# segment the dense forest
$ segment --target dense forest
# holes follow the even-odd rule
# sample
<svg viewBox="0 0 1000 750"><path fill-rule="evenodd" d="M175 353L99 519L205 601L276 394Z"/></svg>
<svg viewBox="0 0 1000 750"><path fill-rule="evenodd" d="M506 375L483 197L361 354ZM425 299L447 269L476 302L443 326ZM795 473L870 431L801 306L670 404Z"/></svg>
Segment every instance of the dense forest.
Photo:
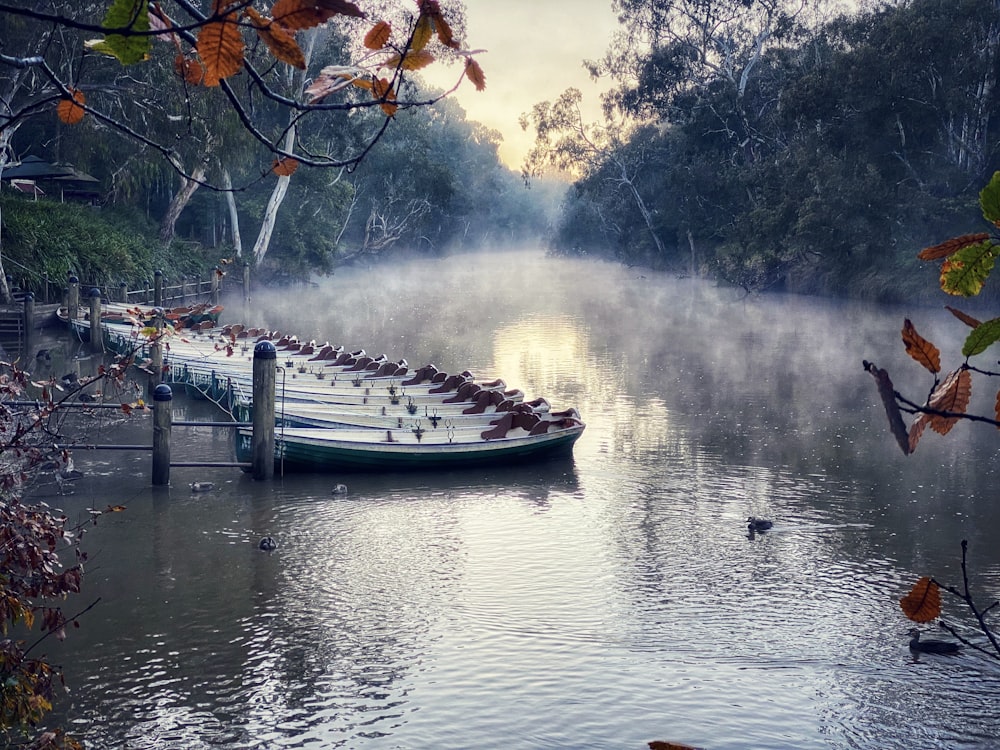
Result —
<svg viewBox="0 0 1000 750"><path fill-rule="evenodd" d="M920 247L978 226L978 192L998 167L996 120L1000 8L995 0L882 0L847 9L832 0L611 0L621 24L615 44L586 63L594 75L613 79L602 123L580 120L577 90L538 104L522 118L538 139L519 176L497 158L501 135L471 120L451 98L385 115L384 107L335 111L292 130L303 152L360 149L365 158L346 167L300 168L287 179L279 209L272 205L276 181L266 149L245 134L235 113L178 85L170 55L142 62L157 86L132 76L114 60L67 55L66 66L88 74L88 94L137 132L155 134L155 145L93 117L70 127L44 108L2 130L0 170L30 155L93 175L101 189L90 206L53 205L52 195L36 200L3 187L1 248L7 273L30 280L75 270L94 281L147 279L155 267L193 273L226 258L249 262L263 278L330 272L339 264L392 251L435 252L506 245L543 237L555 252L613 257L622 262L710 277L751 290L777 289L884 299L900 299L928 288L928 271L914 257ZM357 54L357 37L347 19L310 32L307 69L288 73L280 83L294 93L326 66ZM52 44L51 32L21 15L0 11L0 36L9 50ZM0 65L0 99L8 111L27 111L24 102L38 96L18 67ZM415 73L404 82L413 101L437 99ZM286 112L262 100L252 116L279 125ZM88 35L69 26L58 31L67 49ZM552 185L553 170L572 179L558 212L552 210L566 184ZM51 0L54 11L72 15L80 6ZM463 18L462 2L442 3Z"/></svg>
<svg viewBox="0 0 1000 750"><path fill-rule="evenodd" d="M575 90L537 106L524 120L539 136L526 168L532 174L554 165L577 173L552 242L563 253L612 254L623 261L715 277L751 289L778 289L894 300L930 288L927 268L917 271L916 251L945 237L985 228L977 205L978 193L1000 166L997 85L1000 6L995 0L907 0L868 3L864 9L830 16L834 3L775 0L675 0L671 2L613 1L623 25L618 43L591 69L614 78L618 85L605 100L606 121L592 124L580 121Z"/></svg>

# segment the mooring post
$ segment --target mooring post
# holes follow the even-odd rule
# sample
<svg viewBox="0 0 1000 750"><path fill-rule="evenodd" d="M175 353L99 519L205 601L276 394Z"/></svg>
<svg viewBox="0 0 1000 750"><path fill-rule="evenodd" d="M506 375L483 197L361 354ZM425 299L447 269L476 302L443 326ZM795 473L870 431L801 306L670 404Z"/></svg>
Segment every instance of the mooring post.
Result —
<svg viewBox="0 0 1000 750"><path fill-rule="evenodd" d="M222 273L219 267L215 266L211 272L211 278L210 289L211 297L210 297L212 305L218 305L219 301L220 287L220 280Z"/></svg>
<svg viewBox="0 0 1000 750"><path fill-rule="evenodd" d="M159 386L162 380L163 360L163 347L161 336L163 329L163 310L160 308L156 308L154 314L154 326L156 330L156 335L150 347L150 364L149 391L155 393L156 386Z"/></svg>
<svg viewBox="0 0 1000 750"><path fill-rule="evenodd" d="M104 352L103 334L101 323L101 301L100 290L95 287L90 291L90 350L95 353Z"/></svg>
<svg viewBox="0 0 1000 750"><path fill-rule="evenodd" d="M120 302L127 304L128 300L128 289L127 282L123 281L119 283Z"/></svg>
<svg viewBox="0 0 1000 750"><path fill-rule="evenodd" d="M34 347L34 295L30 292L25 295L23 302L23 313L24 349L26 361L31 351Z"/></svg>
<svg viewBox="0 0 1000 750"><path fill-rule="evenodd" d="M261 341L255 346L253 360L252 413L252 470L254 479L272 479L274 474L275 454L275 388L277 363L275 346L269 341Z"/></svg>
<svg viewBox="0 0 1000 750"><path fill-rule="evenodd" d="M152 485L157 486L164 486L169 483L170 465L170 436L172 421L172 392L169 386L165 384L160 384L155 387L153 395L154 407L154 412L152 464Z"/></svg>
<svg viewBox="0 0 1000 750"><path fill-rule="evenodd" d="M248 263L244 263L243 268L243 295L245 304L249 304L251 295L250 294L250 267Z"/></svg>
<svg viewBox="0 0 1000 750"><path fill-rule="evenodd" d="M75 275L71 275L68 280L67 310L69 322L76 321L79 313L79 279Z"/></svg>
<svg viewBox="0 0 1000 750"><path fill-rule="evenodd" d="M180 305L183 306L186 304L187 290L186 281L187 279L186 275L181 275L180 280L179 290L180 296Z"/></svg>
<svg viewBox="0 0 1000 750"><path fill-rule="evenodd" d="M155 307L163 307L163 274L161 270L156 270L154 273L154 298L153 303Z"/></svg>

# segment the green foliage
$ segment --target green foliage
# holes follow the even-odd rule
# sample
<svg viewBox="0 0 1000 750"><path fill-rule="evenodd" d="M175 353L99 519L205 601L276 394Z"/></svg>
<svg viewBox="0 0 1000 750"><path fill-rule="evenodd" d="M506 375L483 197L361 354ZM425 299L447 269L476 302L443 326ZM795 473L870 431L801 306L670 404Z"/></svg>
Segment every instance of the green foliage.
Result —
<svg viewBox="0 0 1000 750"><path fill-rule="evenodd" d="M123 65L131 65L145 60L149 55L152 43L152 36L109 34L98 43L90 45L91 49L105 53L117 59ZM119 29L128 28L134 31L142 32L150 30L148 0L115 0L108 10L102 25L107 29Z"/></svg>
<svg viewBox="0 0 1000 750"><path fill-rule="evenodd" d="M567 208L554 241L563 252L604 246L606 256L663 266L682 264L693 244L696 268L748 289L782 288L794 291L893 300L928 296L926 276L910 249L967 224L976 204L976 190L999 165L1000 102L992 85L1000 45L994 6L977 0L920 0L846 14L812 27L798 26L786 16L758 50L751 35L700 37L693 25L700 17L727 3L686 0L661 5L617 0L629 39L657 42L609 52L605 68L622 71L621 86L606 99L607 107L657 121L655 148L645 147L641 178L631 182L650 211L657 234L664 238L661 258L651 258L647 236L632 229L644 220L622 200L623 185L607 178L639 139L634 135L585 154L579 134L564 145L556 139L559 105L537 105L530 117L543 123L536 145L561 152L577 168L588 165ZM962 293L974 292L992 258L987 252L950 271ZM730 3L734 25L766 24L756 3ZM703 63L714 58L694 51L733 44L730 75ZM989 222L1000 220L1000 182L984 189L982 208ZM580 222L583 204L598 218ZM626 55L635 53L638 67L627 65ZM778 2L774 6L791 10L799 4Z"/></svg>
<svg viewBox="0 0 1000 750"><path fill-rule="evenodd" d="M994 318L994 319L984 322L974 328L967 337L962 349L963 356L968 357L974 356L983 352L993 344L1000 340L1000 318Z"/></svg>
<svg viewBox="0 0 1000 750"><path fill-rule="evenodd" d="M1000 222L1000 171L994 173L989 183L981 190L979 195L980 205L985 219L989 222L996 225Z"/></svg>
<svg viewBox="0 0 1000 750"><path fill-rule="evenodd" d="M952 255L945 263L942 269L941 280L941 288L950 294L969 297L978 295L992 270L997 256L1000 252L1000 247L988 240L964 248Z"/></svg>
<svg viewBox="0 0 1000 750"><path fill-rule="evenodd" d="M3 251L7 271L36 293L46 277L59 285L73 271L83 282L115 286L123 280L132 288L150 280L155 270L162 270L169 275L204 274L217 262L217 255L207 256L200 246L176 241L166 247L156 239L155 227L128 210L98 209L88 206L43 200L34 201L15 196L3 196L0 200L3 222Z"/></svg>

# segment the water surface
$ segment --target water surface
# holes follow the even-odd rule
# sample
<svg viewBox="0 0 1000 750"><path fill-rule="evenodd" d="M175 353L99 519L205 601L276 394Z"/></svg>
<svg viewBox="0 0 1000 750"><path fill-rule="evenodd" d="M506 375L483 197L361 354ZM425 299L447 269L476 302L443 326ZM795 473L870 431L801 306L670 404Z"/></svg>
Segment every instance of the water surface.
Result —
<svg viewBox="0 0 1000 750"><path fill-rule="evenodd" d="M427 474L288 476L261 484L235 470L173 469L170 488L150 489L148 453L77 453L76 463L88 473L70 497L40 486L37 495L76 515L89 505L126 504L127 512L103 517L85 541L93 557L85 579L85 602L101 598L64 645L51 647L73 690L59 716L95 748L358 748L642 748L657 738L712 748L859 748L990 747L998 734L1000 669L984 656L912 657L897 600L920 574L960 584L960 540L969 539L973 585L985 606L1000 593L995 430L962 424L945 439L928 433L915 456L902 456L889 434L864 357L887 367L902 390L925 393L930 378L904 355L898 332L906 315L957 364L945 341L963 334L946 313L781 296L748 297L707 284L586 260L549 259L531 252L421 260L340 272L317 287L255 297L246 322L458 372L464 368L581 412L588 426L568 462ZM176 460L232 458L226 434L200 427L173 439ZM124 443L149 441L148 416L108 429L105 438ZM177 395L175 418L215 418L214 406ZM773 518L773 530L747 538L747 515ZM215 480L212 493L190 493L190 481ZM280 542L272 555L255 546L266 533ZM963 622L963 608L946 600L949 620ZM227 320L244 318L239 303L229 303ZM337 481L349 485L346 496L330 493Z"/></svg>

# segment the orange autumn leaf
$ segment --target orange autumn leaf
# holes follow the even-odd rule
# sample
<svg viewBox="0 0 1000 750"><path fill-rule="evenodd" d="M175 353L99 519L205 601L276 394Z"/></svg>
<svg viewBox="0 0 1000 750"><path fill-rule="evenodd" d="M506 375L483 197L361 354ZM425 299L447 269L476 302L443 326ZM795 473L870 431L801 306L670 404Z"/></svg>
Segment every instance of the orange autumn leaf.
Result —
<svg viewBox="0 0 1000 750"><path fill-rule="evenodd" d="M304 55L293 36L286 31L279 25L264 17L250 5L243 11L250 19L260 39L263 40L275 58L293 67L304 70L307 66Z"/></svg>
<svg viewBox="0 0 1000 750"><path fill-rule="evenodd" d="M972 379L968 369L959 369L951 373L931 395L927 406L935 410L957 414L964 414L971 398ZM942 435L946 435L958 421L959 417L946 417L938 415L929 415L930 419L929 426L936 432Z"/></svg>
<svg viewBox="0 0 1000 750"><path fill-rule="evenodd" d="M435 18L435 23L439 41L445 46L454 49L458 49L460 45L454 38L452 30L444 18L440 15Z"/></svg>
<svg viewBox="0 0 1000 750"><path fill-rule="evenodd" d="M236 15L230 12L222 20L206 23L201 29L197 37L196 49L205 69L204 86L218 86L220 81L238 72L243 63L243 39L236 21Z"/></svg>
<svg viewBox="0 0 1000 750"><path fill-rule="evenodd" d="M384 21L379 21L376 25L372 27L365 36L363 43L366 48L372 50L379 50L385 47L389 41L391 36L391 28L390 24Z"/></svg>
<svg viewBox="0 0 1000 750"><path fill-rule="evenodd" d="M291 176L297 169L300 163L292 157L283 157L282 158L274 160L272 167L272 171L277 175L282 177Z"/></svg>
<svg viewBox="0 0 1000 750"><path fill-rule="evenodd" d="M930 578L925 576L919 579L908 594L900 599L900 605L904 613L909 619L919 623L926 623L939 617L941 613L940 587Z"/></svg>
<svg viewBox="0 0 1000 750"><path fill-rule="evenodd" d="M61 100L57 106L57 115L60 121L66 124L72 125L77 124L82 120L85 114L85 110L82 105L85 104L85 96L82 91L75 89L70 89L72 98L65 98Z"/></svg>
<svg viewBox="0 0 1000 750"><path fill-rule="evenodd" d="M919 335L909 319L905 319L902 331L902 337L906 351L912 358L932 373L940 372L940 352L934 345Z"/></svg>
<svg viewBox="0 0 1000 750"><path fill-rule="evenodd" d="M271 16L274 22L288 30L296 31L315 27L324 23L339 14L362 18L365 14L355 5L345 0L278 0L272 7Z"/></svg>
<svg viewBox="0 0 1000 750"><path fill-rule="evenodd" d="M194 85L201 85L205 75L205 69L199 61L193 59L187 58L181 54L175 55L174 68L175 74L189 84Z"/></svg>
<svg viewBox="0 0 1000 750"><path fill-rule="evenodd" d="M483 91L486 86L486 78L479 64L474 59L469 58L466 63L465 74L473 84L477 91Z"/></svg>
<svg viewBox="0 0 1000 750"><path fill-rule="evenodd" d="M987 233L976 233L964 235L950 239L937 245L925 248L917 255L918 259L925 260L935 260L947 257L954 254L965 247L978 244L989 239L990 235Z"/></svg>
<svg viewBox="0 0 1000 750"><path fill-rule="evenodd" d="M374 98L382 100L380 106L384 113L389 117L394 116L398 109L398 105L395 104L396 94L390 81L384 78L378 78L373 80L373 84L372 89Z"/></svg>
<svg viewBox="0 0 1000 750"><path fill-rule="evenodd" d="M911 425L908 437L909 447L909 453L913 453L920 439L930 420L929 415L921 412L916 418Z"/></svg>

